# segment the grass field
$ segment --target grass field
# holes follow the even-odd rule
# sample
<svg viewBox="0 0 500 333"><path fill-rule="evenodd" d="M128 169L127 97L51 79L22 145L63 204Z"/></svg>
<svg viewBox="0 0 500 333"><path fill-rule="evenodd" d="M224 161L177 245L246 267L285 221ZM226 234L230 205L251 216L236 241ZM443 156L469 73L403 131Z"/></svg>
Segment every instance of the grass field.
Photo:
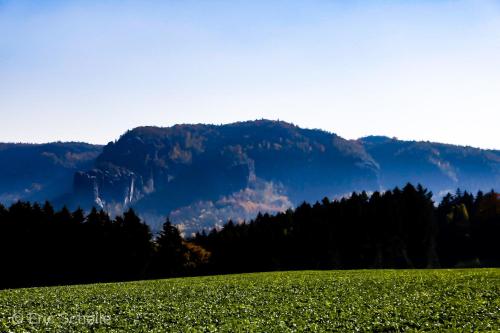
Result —
<svg viewBox="0 0 500 333"><path fill-rule="evenodd" d="M386 332L409 331L500 331L500 269L468 269L462 270L435 270L317 271L281 272L170 279L152 281L8 290L0 291L0 331L30 332L37 331L51 332L90 331L185 331L382 331Z"/></svg>

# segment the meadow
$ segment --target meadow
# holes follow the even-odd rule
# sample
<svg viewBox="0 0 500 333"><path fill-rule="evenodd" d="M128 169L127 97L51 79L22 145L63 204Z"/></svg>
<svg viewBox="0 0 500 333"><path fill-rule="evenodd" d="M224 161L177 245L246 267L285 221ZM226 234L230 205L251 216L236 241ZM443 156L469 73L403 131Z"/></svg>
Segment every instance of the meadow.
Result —
<svg viewBox="0 0 500 333"><path fill-rule="evenodd" d="M430 331L472 332L483 331L500 331L500 269L465 269L461 270L388 270L275 272L180 278L131 282L0 290L0 331L5 332L128 332L202 331L206 332L263 331L368 331L373 332Z"/></svg>

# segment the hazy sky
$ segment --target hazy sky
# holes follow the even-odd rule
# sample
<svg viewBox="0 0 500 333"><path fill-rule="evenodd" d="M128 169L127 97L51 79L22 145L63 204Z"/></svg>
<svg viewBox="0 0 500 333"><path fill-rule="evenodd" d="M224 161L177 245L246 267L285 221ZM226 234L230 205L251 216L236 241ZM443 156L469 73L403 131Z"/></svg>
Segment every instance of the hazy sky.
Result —
<svg viewBox="0 0 500 333"><path fill-rule="evenodd" d="M259 118L282 119L305 127L326 129L347 138L356 138L370 134L381 134L406 139L428 140L500 149L500 1L234 1L94 1L0 0L0 141L44 142L58 140L74 140L103 143L116 139L126 130L141 125L167 126L177 123L222 123Z"/></svg>

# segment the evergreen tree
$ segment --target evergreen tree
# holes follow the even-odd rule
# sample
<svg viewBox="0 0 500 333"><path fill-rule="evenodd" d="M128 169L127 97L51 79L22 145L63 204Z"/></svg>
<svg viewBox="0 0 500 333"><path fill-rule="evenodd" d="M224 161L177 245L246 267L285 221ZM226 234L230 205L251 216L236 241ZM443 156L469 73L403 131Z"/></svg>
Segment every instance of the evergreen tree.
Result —
<svg viewBox="0 0 500 333"><path fill-rule="evenodd" d="M182 272L185 262L184 257L186 251L183 244L183 240L178 229L171 222L168 218L167 218L159 235L156 240L157 248L157 252L155 258L153 270L154 270L156 274L163 275L169 275L178 274Z"/></svg>

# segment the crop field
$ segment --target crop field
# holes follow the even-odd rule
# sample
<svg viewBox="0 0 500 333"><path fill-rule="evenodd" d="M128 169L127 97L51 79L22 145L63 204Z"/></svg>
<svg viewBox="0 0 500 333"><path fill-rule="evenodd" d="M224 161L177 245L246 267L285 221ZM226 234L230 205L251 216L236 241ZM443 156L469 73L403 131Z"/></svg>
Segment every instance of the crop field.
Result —
<svg viewBox="0 0 500 333"><path fill-rule="evenodd" d="M128 331L144 332L189 331L368 331L398 332L403 331L500 331L500 269L466 269L462 270L402 270L318 271L278 272L184 278L148 281L7 290L0 291L0 332L58 332L85 331L89 332Z"/></svg>

